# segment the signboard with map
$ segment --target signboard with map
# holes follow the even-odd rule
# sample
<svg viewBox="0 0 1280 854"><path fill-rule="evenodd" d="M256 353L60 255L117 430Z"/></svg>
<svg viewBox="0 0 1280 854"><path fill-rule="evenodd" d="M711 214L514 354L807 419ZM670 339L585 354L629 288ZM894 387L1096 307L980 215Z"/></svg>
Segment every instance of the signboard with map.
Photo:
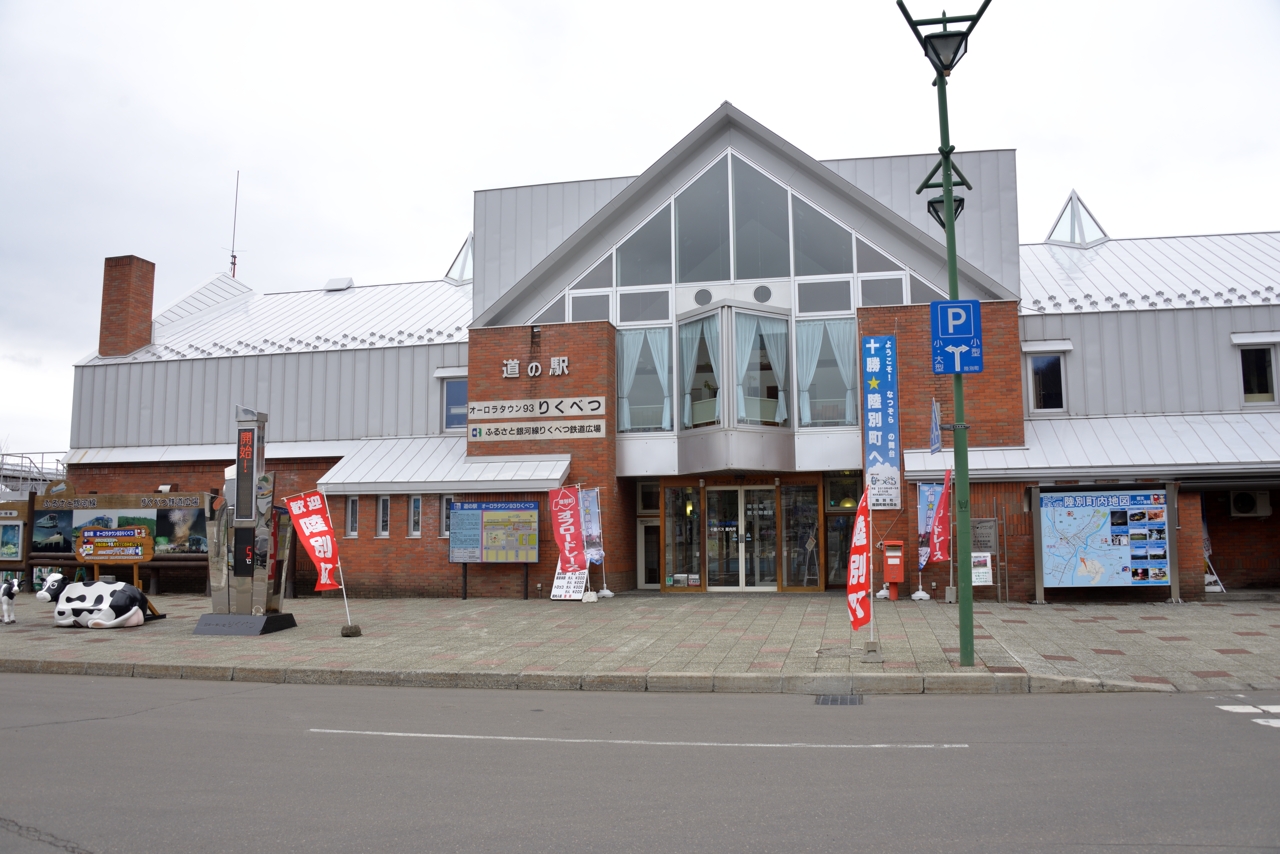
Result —
<svg viewBox="0 0 1280 854"><path fill-rule="evenodd" d="M1147 491L1042 493L1040 497L1043 579L1044 588L1138 586L1170 585L1166 492L1162 488Z"/></svg>
<svg viewBox="0 0 1280 854"><path fill-rule="evenodd" d="M450 563L538 563L538 502L452 502L450 506Z"/></svg>

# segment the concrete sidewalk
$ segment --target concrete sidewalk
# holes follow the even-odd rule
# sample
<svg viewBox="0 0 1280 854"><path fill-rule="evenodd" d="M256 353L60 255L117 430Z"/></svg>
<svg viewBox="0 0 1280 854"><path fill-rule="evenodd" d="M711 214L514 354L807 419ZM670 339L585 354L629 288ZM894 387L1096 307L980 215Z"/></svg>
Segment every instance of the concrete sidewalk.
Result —
<svg viewBox="0 0 1280 854"><path fill-rule="evenodd" d="M1180 691L1280 689L1280 603L1077 605L975 605L977 667L960 668L956 605L877 601L875 615L885 663L862 664L860 649L867 632L852 636L842 596L764 593L688 596L626 594L594 604L486 599L352 600L351 609L364 637L340 638L343 613L341 600L309 598L289 602L300 628L258 638L193 637L195 620L209 609L206 597L160 596L154 602L168 617L131 630L54 629L51 608L25 593L17 600L18 624L0 627L0 671L45 672L255 681L467 687L784 692L820 694L1141 690Z"/></svg>

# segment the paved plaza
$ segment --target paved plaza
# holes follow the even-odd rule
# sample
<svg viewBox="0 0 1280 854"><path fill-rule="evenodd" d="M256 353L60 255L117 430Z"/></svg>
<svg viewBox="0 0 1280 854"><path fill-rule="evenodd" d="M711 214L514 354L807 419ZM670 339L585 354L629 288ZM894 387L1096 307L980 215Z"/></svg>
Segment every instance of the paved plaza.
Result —
<svg viewBox="0 0 1280 854"><path fill-rule="evenodd" d="M959 667L958 607L934 602L876 602L876 631L882 645L883 663L863 663L861 645L868 632L852 635L841 595L753 594L671 596L631 593L593 604L548 601L407 599L353 600L350 609L364 636L341 638L342 600L307 598L289 601L300 627L264 637L192 636L197 617L209 610L206 597L165 595L153 600L168 617L131 630L54 629L50 607L25 594L17 600L18 624L0 627L0 670L267 681L502 687L789 691L800 693L962 691L1109 690L1213 691L1280 688L1280 603L1263 601L1197 604L975 605L976 667Z"/></svg>

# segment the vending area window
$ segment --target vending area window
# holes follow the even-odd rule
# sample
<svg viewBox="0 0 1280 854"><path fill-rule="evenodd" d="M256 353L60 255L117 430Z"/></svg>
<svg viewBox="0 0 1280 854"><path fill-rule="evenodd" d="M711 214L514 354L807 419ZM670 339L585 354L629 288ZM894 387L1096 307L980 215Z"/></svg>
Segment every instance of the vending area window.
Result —
<svg viewBox="0 0 1280 854"><path fill-rule="evenodd" d="M389 536L390 518L390 506L391 500L389 495L383 495L378 498L377 528L375 536L382 538Z"/></svg>
<svg viewBox="0 0 1280 854"><path fill-rule="evenodd" d="M421 537L422 496L410 496L408 500L408 515L409 523L407 537Z"/></svg>
<svg viewBox="0 0 1280 854"><path fill-rule="evenodd" d="M348 537L358 537L358 521L359 501L358 496L348 496L346 504L346 524L345 535Z"/></svg>
<svg viewBox="0 0 1280 854"><path fill-rule="evenodd" d="M1244 348L1240 349L1243 384L1244 402L1248 404L1265 403L1274 403L1276 399L1272 346L1262 348Z"/></svg>
<svg viewBox="0 0 1280 854"><path fill-rule="evenodd" d="M444 380L445 429L465 429L467 425L467 378Z"/></svg>
<svg viewBox="0 0 1280 854"><path fill-rule="evenodd" d="M1063 353L1046 353L1029 356L1031 390L1031 410L1036 411L1060 411L1064 409Z"/></svg>
<svg viewBox="0 0 1280 854"><path fill-rule="evenodd" d="M637 515L654 515L659 513L661 493L660 484L655 481L642 481L637 484Z"/></svg>

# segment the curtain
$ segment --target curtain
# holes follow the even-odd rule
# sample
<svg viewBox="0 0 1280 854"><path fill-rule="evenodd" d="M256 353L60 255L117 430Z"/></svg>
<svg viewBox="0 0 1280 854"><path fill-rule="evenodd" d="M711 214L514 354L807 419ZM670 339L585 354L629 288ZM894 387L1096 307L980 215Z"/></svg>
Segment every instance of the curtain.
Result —
<svg viewBox="0 0 1280 854"><path fill-rule="evenodd" d="M778 387L777 413L775 419L778 424L786 424L788 415L787 400L789 395L788 386L788 321L780 318L760 317L758 321L765 347Z"/></svg>
<svg viewBox="0 0 1280 854"><path fill-rule="evenodd" d="M720 361L721 357L719 335L718 315L713 315L703 320L703 332L706 341L714 379L717 387L716 398L716 417L719 424L721 417L721 396L720 388L722 384L720 376Z"/></svg>
<svg viewBox="0 0 1280 854"><path fill-rule="evenodd" d="M758 329L758 317L754 315L735 314L735 351L737 374L737 421L742 422L747 420L744 384L752 356L755 352Z"/></svg>
<svg viewBox="0 0 1280 854"><path fill-rule="evenodd" d="M809 388L813 381L821 350L825 328L823 321L802 321L796 323L797 343L797 369L798 377L800 426L808 426L812 420Z"/></svg>
<svg viewBox="0 0 1280 854"><path fill-rule="evenodd" d="M696 320L679 326L681 388L684 399L682 421L682 426L687 428L692 426L692 400L691 395L693 378L696 371L698 344L702 337L704 320Z"/></svg>
<svg viewBox="0 0 1280 854"><path fill-rule="evenodd" d="M830 337L840 375L846 387L846 424L855 424L854 390L856 381L855 370L857 356L856 319L826 320L826 331Z"/></svg>
<svg viewBox="0 0 1280 854"><path fill-rule="evenodd" d="M645 330L619 330L617 334L618 383L619 411L618 430L623 433L631 429L631 422L629 396L632 390L637 369L645 340Z"/></svg>
<svg viewBox="0 0 1280 854"><path fill-rule="evenodd" d="M670 333L669 328L652 328L644 331L656 372L658 375L663 395L662 430L672 430L670 383Z"/></svg>

